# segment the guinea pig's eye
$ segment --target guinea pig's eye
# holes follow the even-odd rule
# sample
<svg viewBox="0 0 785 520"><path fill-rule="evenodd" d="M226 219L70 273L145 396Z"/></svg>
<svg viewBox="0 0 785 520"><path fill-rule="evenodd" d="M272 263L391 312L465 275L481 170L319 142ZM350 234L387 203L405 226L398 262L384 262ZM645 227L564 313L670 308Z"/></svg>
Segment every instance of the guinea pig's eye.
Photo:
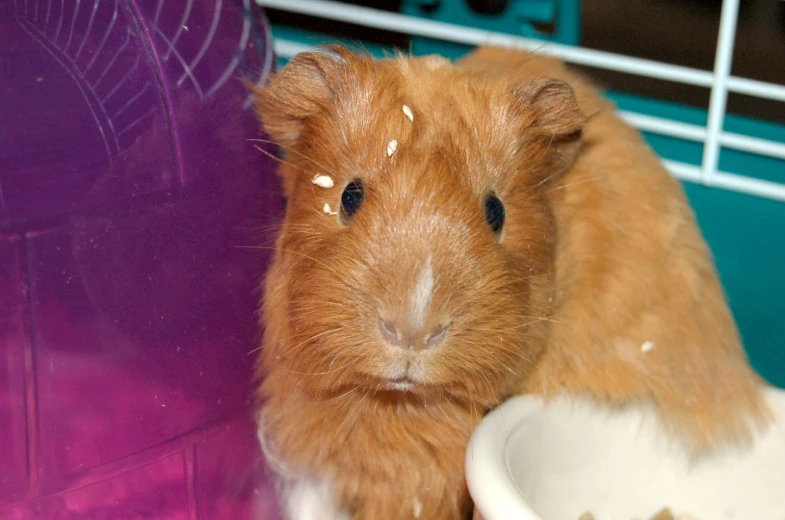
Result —
<svg viewBox="0 0 785 520"><path fill-rule="evenodd" d="M347 185L342 194L341 199L341 218L345 221L351 218L360 208L364 200L364 186L360 180L354 180Z"/></svg>
<svg viewBox="0 0 785 520"><path fill-rule="evenodd" d="M494 194L491 194L485 199L484 209L486 221L492 231L496 234L500 233L503 227L505 219L505 209L501 200Z"/></svg>

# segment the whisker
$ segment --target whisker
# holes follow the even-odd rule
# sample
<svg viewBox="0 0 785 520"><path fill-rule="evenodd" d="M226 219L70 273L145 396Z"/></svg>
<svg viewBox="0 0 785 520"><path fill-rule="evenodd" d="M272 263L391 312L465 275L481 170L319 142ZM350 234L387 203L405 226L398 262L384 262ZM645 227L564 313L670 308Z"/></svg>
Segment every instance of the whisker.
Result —
<svg viewBox="0 0 785 520"><path fill-rule="evenodd" d="M335 173L313 159L296 150L293 148L277 143L273 141L262 139L247 139L250 141L261 142L265 144L271 144L276 145L285 150L289 152L293 153L306 160L318 167L323 171L335 177L337 176Z"/></svg>
<svg viewBox="0 0 785 520"><path fill-rule="evenodd" d="M293 351L308 342L323 336L335 333L344 330L344 327L338 327L338 328L326 330L312 336L302 341L289 349L280 356L279 359L282 359L286 357Z"/></svg>
<svg viewBox="0 0 785 520"><path fill-rule="evenodd" d="M332 306L348 307L348 305L340 302L321 300L292 300L288 302L291 304L295 304L299 306L309 305L313 304L315 306L334 305Z"/></svg>
<svg viewBox="0 0 785 520"><path fill-rule="evenodd" d="M336 400L344 397L358 390L358 387L352 387L349 391L339 395L335 397L330 398L322 402L328 402Z"/></svg>
<svg viewBox="0 0 785 520"><path fill-rule="evenodd" d="M494 329L488 328L475 328L471 330L491 332L501 332L520 329L542 321L549 321L541 318L539 319L534 319L531 321L515 326L503 328Z"/></svg>
<svg viewBox="0 0 785 520"><path fill-rule="evenodd" d="M257 145L253 145L255 148L270 158L276 161L291 167L296 170L301 170L295 165L287 161L264 149Z"/></svg>
<svg viewBox="0 0 785 520"><path fill-rule="evenodd" d="M495 314L494 312L493 316L510 317L518 317L531 319L536 320L540 320L552 322L561 324L562 322L558 320L552 319L556 316L560 316L560 312L549 316L534 316L519 314Z"/></svg>
<svg viewBox="0 0 785 520"><path fill-rule="evenodd" d="M303 253L297 251L286 249L278 248L271 246L235 246L236 248L245 249L253 249L270 250L274 251L278 249L283 252L299 255L315 262L327 268L333 273L337 275L338 273L332 268L328 265L323 262Z"/></svg>
<svg viewBox="0 0 785 520"><path fill-rule="evenodd" d="M327 371L315 373L303 372L295 371L290 369L290 372L298 375L311 376L327 375L342 370L347 367L352 363L350 362L336 368Z"/></svg>
<svg viewBox="0 0 785 520"><path fill-rule="evenodd" d="M594 177L596 178L591 178L578 180L570 183L560 185L543 192L544 193L549 193L558 190L566 188L570 186L592 181L598 181L603 179L600 177Z"/></svg>
<svg viewBox="0 0 785 520"><path fill-rule="evenodd" d="M282 354L277 357L277 361L283 359L295 349L308 342L312 340L325 335L341 331L345 328L343 327L327 330L312 336L305 340L295 345ZM305 334L293 335L285 339L279 340L278 343L284 342L294 338L303 336L308 333ZM266 346L262 345L252 350L248 353L249 355L255 352L262 350Z"/></svg>

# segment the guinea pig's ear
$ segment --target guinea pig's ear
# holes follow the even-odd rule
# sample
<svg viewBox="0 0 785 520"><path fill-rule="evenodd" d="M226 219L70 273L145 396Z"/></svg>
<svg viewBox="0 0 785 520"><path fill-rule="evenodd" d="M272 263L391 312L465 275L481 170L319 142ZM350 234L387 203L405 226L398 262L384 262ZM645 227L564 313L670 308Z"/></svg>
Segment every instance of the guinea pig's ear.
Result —
<svg viewBox="0 0 785 520"><path fill-rule="evenodd" d="M274 75L266 86L257 90L256 111L263 125L265 131L274 141L283 146L292 146L297 143L309 118L324 110L334 100L341 78L355 56L348 50L335 46L327 46L298 54L278 73Z"/></svg>
<svg viewBox="0 0 785 520"><path fill-rule="evenodd" d="M559 139L576 137L573 134L579 134L585 121L585 117L579 107L572 87L568 83L557 79L545 78L531 81L519 88L516 93L518 98L533 119L531 129L545 136Z"/></svg>
<svg viewBox="0 0 785 520"><path fill-rule="evenodd" d="M548 147L552 152L551 157L552 165L558 170L564 170L572 164L580 147L580 137L586 118L579 107L574 91L568 83L557 79L545 78L531 81L516 90L516 94L521 103L521 108L526 112L527 130L547 140Z"/></svg>

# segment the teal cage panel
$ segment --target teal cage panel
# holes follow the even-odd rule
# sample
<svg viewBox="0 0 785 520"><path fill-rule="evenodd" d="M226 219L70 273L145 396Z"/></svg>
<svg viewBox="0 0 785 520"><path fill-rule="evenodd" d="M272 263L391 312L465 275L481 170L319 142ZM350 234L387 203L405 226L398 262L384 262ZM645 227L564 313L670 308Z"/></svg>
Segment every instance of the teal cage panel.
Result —
<svg viewBox="0 0 785 520"><path fill-rule="evenodd" d="M785 257L785 204L780 202L685 182L687 194L696 214L702 230L713 252L722 281L752 364L763 377L776 386L785 388L785 269L782 262Z"/></svg>
<svg viewBox="0 0 785 520"><path fill-rule="evenodd" d="M580 38L580 19L581 5L579 0L402 0L401 12L405 14L453 24L536 39L570 45L578 45ZM471 49L467 46L421 37L411 37L412 51L416 54L438 54L452 58L457 58Z"/></svg>
<svg viewBox="0 0 785 520"><path fill-rule="evenodd" d="M763 377L776 386L785 387L785 203L685 182L684 187L702 230L712 251L733 312L752 363ZM605 92L620 109L702 126L706 124L707 110L616 92ZM732 150L723 149L720 156L720 170L781 183L785 181L785 161ZM674 137L644 132L645 139L662 158L700 165L703 144ZM785 127L757 120L728 115L724 127L726 131L785 142ZM305 34L282 27L273 27L274 36L309 44L338 43L363 47L379 58L393 49L337 39L328 35Z"/></svg>

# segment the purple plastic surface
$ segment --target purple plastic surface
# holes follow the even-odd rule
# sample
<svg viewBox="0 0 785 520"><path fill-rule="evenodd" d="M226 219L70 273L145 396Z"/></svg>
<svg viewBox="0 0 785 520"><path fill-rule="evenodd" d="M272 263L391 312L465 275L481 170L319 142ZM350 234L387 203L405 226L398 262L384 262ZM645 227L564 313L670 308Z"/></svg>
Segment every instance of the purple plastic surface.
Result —
<svg viewBox="0 0 785 520"><path fill-rule="evenodd" d="M248 139L260 136L243 80L262 83L274 64L266 22L250 0L0 0L0 517L4 519L278 519L271 482L256 441L251 405L252 351L257 345L257 286L268 260L268 231L283 209L271 163Z"/></svg>

